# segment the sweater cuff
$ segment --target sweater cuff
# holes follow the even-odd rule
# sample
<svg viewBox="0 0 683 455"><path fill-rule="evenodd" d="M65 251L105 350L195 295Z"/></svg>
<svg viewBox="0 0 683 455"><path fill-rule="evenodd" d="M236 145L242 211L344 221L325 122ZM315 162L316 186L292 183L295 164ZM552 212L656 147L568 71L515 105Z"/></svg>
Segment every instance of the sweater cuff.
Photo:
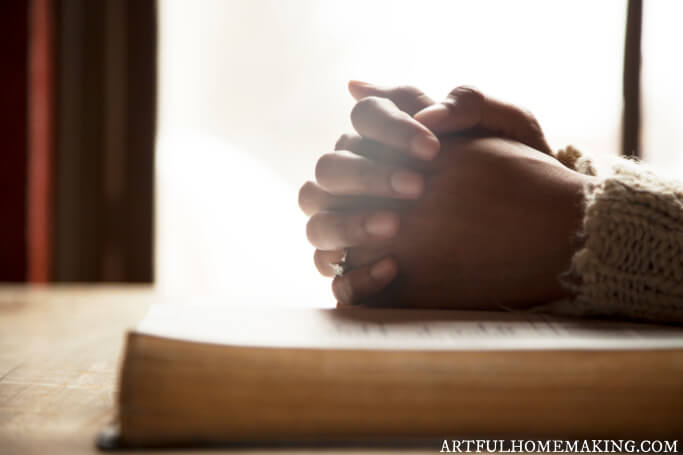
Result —
<svg viewBox="0 0 683 455"><path fill-rule="evenodd" d="M582 246L574 255L570 269L561 279L573 292L576 297L546 306L547 311L578 316L597 316L634 319L671 323L683 323L683 183L665 179L655 175L644 166L622 159L610 165L606 174L599 173L593 164L574 149L568 148L571 159L559 152L557 157L566 165L584 173L598 176L598 183L585 188L585 212L581 234Z"/></svg>

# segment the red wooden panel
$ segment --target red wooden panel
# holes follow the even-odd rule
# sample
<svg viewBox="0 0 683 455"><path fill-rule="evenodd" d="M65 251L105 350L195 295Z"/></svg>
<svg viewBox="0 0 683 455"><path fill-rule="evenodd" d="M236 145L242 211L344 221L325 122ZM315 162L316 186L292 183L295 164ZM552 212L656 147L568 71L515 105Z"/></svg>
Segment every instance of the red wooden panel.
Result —
<svg viewBox="0 0 683 455"><path fill-rule="evenodd" d="M32 282L46 282L50 280L52 252L52 198L54 131L53 101L54 97L54 50L54 2L50 0L32 0L29 15L30 38L29 69L29 97L28 188L27 249L28 257L28 280Z"/></svg>

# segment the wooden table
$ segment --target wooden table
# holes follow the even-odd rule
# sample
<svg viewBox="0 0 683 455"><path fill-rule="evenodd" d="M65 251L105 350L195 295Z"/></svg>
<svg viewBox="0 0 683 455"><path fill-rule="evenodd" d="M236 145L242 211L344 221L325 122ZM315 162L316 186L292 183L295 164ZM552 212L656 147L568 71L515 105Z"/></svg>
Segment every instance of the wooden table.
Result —
<svg viewBox="0 0 683 455"><path fill-rule="evenodd" d="M118 368L124 333L142 318L151 302L160 299L151 287L44 287L0 286L0 454L85 454L98 452L93 443L97 432L113 418ZM314 449L286 449L275 451L282 454L297 453L395 453L395 450L331 449L322 451ZM231 451L201 451L202 454L233 452L252 453L273 453L262 449L240 449ZM401 450L401 453L436 453L440 447L429 450Z"/></svg>

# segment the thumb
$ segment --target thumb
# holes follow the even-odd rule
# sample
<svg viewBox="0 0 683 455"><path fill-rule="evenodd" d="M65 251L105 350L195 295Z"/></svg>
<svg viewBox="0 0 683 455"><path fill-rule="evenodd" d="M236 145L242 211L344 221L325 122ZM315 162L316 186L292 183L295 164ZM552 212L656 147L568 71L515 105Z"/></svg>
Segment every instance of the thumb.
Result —
<svg viewBox="0 0 683 455"><path fill-rule="evenodd" d="M551 149L546 140L538 122L532 114L521 108L486 96L476 89L464 86L452 90L445 101L426 108L415 114L414 118L436 134L443 133L453 133L476 127L480 127L500 136L521 142L544 153L551 154Z"/></svg>
<svg viewBox="0 0 683 455"><path fill-rule="evenodd" d="M402 111L407 113L412 116L417 112L422 110L426 107L434 104L434 101L416 87L404 85L400 86L390 87L381 86L365 82L351 80L348 85L349 92L357 101L363 98L373 96L389 99Z"/></svg>
<svg viewBox="0 0 683 455"><path fill-rule="evenodd" d="M451 92L445 101L427 107L414 115L415 119L437 134L442 133L453 133L472 128L477 126L481 126L482 112L485 101L483 94L477 90L466 87L458 87Z"/></svg>

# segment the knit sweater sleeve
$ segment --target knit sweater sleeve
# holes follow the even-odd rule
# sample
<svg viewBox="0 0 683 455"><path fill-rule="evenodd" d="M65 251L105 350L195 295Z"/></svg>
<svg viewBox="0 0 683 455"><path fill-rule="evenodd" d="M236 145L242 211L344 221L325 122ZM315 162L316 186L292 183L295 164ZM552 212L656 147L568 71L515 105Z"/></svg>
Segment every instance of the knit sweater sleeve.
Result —
<svg viewBox="0 0 683 455"><path fill-rule="evenodd" d="M622 159L610 164L605 172L599 172L593 162L571 147L559 152L556 157L564 164L580 172L598 176L598 183L585 188L585 210L581 235L582 245L572 259L571 268L562 278L563 282L574 291L575 297L545 306L546 311L577 316L601 316L669 323L683 323L683 182L659 177L643 165Z"/></svg>

